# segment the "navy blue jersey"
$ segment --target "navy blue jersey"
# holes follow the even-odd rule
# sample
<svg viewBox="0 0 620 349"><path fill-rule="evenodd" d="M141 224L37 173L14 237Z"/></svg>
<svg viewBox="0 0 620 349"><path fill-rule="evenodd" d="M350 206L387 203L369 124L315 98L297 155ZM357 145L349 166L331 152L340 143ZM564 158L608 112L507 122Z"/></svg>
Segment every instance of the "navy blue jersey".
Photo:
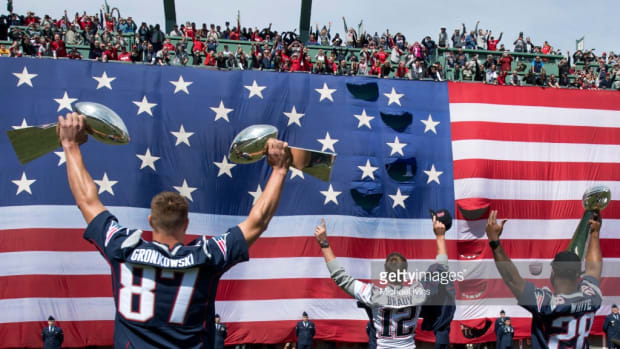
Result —
<svg viewBox="0 0 620 349"><path fill-rule="evenodd" d="M593 324L596 311L601 307L602 296L599 286L599 281L592 277L586 275L579 283L577 292L566 295L562 294L554 295L547 287L537 288L531 283L527 281L524 291L519 300L519 304L532 313L532 348L569 348L580 349L589 347L587 339Z"/></svg>
<svg viewBox="0 0 620 349"><path fill-rule="evenodd" d="M214 342L214 303L219 279L223 273L235 264L249 259L247 245L239 227L230 228L225 234L211 238L200 237L186 246L179 243L172 250L165 244L145 241L141 237L143 231L122 227L114 216L106 211L98 215L88 226L83 237L95 245L111 266L113 294L116 306L114 348L211 348Z"/></svg>

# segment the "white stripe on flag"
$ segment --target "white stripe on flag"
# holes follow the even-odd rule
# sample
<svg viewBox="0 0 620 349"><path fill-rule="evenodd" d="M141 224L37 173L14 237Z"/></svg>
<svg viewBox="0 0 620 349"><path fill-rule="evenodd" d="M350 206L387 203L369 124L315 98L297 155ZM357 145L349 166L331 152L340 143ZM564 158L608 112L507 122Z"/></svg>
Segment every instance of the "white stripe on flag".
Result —
<svg viewBox="0 0 620 349"><path fill-rule="evenodd" d="M466 159L483 159L517 161L569 162L615 163L619 162L620 156L620 145L614 145L578 144L564 143L520 142L485 140L473 139L475 140L458 140L452 142L453 158L454 161Z"/></svg>
<svg viewBox="0 0 620 349"><path fill-rule="evenodd" d="M505 200L581 200L584 192L587 188L593 185L605 185L610 188L612 193L616 193L620 192L620 181L574 181L568 180L564 181L520 180L492 179L482 178L468 178L464 179L454 180L455 196L456 200L467 198L483 198ZM618 153L618 161L620 161L620 153Z"/></svg>
<svg viewBox="0 0 620 349"><path fill-rule="evenodd" d="M429 219L409 219L375 218L348 216L302 215L298 216L277 216L272 219L267 230L261 237L297 237L305 235L312 238L315 227L321 222L321 218L325 218L330 236L341 236L346 237L392 239L435 239L432 229L432 222L429 214ZM73 206L39 205L41 206L15 206L3 207L0 211L0 229L21 229L38 228L61 229L86 229L86 224L79 210ZM206 235L223 234L231 227L235 226L245 220L246 216L234 216L194 213L190 213L189 218L190 222L187 233L197 235ZM149 209L144 208L109 206L108 210L119 219L119 225L133 229L151 230L148 221ZM457 237L454 232L450 231L446 234L448 239ZM57 217L64 217L60 221Z"/></svg>
<svg viewBox="0 0 620 349"><path fill-rule="evenodd" d="M0 272L0 277L23 275L107 275L111 273L108 265L98 252L20 252L0 253L0 265L4 265ZM323 257L292 257L290 258L253 258L249 262L237 264L222 276L223 280L254 280L302 278L330 278ZM457 272L462 271L466 279L501 279L492 259L482 260L450 260L449 266L451 271ZM384 259L367 259L339 257L339 263L353 277L361 279L371 279L373 273L381 272ZM548 278L550 274L549 259L540 259L534 261L543 263L543 272L537 276L530 275L528 267L534 260L526 259L513 259L523 277L541 279ZM620 269L615 264L620 262L620 258L606 258L603 265L603 277L620 277ZM423 272L435 261L426 259L409 260L410 272Z"/></svg>
<svg viewBox="0 0 620 349"><path fill-rule="evenodd" d="M352 298L344 299L294 299L235 301L218 301L215 305L216 312L224 318L227 323L236 322L298 320L300 315L304 311L308 312L311 318L315 320L331 319L354 320L368 321L366 312L356 306L356 300ZM113 320L115 312L113 298L108 297L82 298L24 298L0 300L0 323L27 322L31 321L40 322L52 314L61 321L80 321ZM464 320L476 318L496 317L501 309L505 310L510 317L530 317L529 312L517 305L515 298L493 299L493 304L486 305L480 301L458 301L454 320ZM620 302L620 297L605 297L605 303L596 315L607 315L610 310L610 303Z"/></svg>
<svg viewBox="0 0 620 349"><path fill-rule="evenodd" d="M450 116L451 122L458 122L479 121L483 122L506 123L548 125L575 126L598 127L620 127L620 112L611 110L584 109L570 108L557 108L534 106L506 105L471 103L450 103Z"/></svg>

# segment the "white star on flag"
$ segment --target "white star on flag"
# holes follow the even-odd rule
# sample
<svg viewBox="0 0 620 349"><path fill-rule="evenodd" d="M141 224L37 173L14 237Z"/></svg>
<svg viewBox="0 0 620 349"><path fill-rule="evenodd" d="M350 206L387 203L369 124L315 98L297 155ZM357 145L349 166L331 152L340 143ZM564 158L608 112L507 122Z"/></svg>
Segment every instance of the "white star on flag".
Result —
<svg viewBox="0 0 620 349"><path fill-rule="evenodd" d="M406 209L406 207L404 201L410 196L408 195L402 195L400 189L399 187L395 195L389 195L389 197L393 200L393 204L392 208L394 208L397 206L401 206Z"/></svg>
<svg viewBox="0 0 620 349"><path fill-rule="evenodd" d="M168 81L175 86L174 94L175 94L180 91L182 91L189 95L188 86L189 86L194 83L189 81L188 82L184 81L182 75L180 75L178 80L176 81Z"/></svg>
<svg viewBox="0 0 620 349"><path fill-rule="evenodd" d="M432 166L430 170L426 171L427 170L424 171L425 173L428 177L427 184L428 184L433 181L434 181L438 184L440 184L439 177L443 172L444 171L437 171L435 168L434 164L432 164Z"/></svg>
<svg viewBox="0 0 620 349"><path fill-rule="evenodd" d="M393 87L390 93L384 93L385 96L389 98L388 105L388 106L394 103L398 104L401 107L400 98L404 96L404 94L402 94L396 93L395 89Z"/></svg>
<svg viewBox="0 0 620 349"><path fill-rule="evenodd" d="M231 169L236 166L236 164L230 163L228 161L226 157L227 156L224 156L222 161L220 162L214 162L214 163L218 168L218 172L217 177L221 176L221 175L225 174L232 178L232 176Z"/></svg>
<svg viewBox="0 0 620 349"><path fill-rule="evenodd" d="M18 195L23 191L28 192L26 193L32 194L30 186L37 180L31 179L29 180L26 175L23 171L21 179L17 180L12 180L12 184L13 183L18 186L17 190L16 195Z"/></svg>
<svg viewBox="0 0 620 349"><path fill-rule="evenodd" d="M59 157L58 167L59 167L66 162L66 155L63 150L59 152L55 152L53 153Z"/></svg>
<svg viewBox="0 0 620 349"><path fill-rule="evenodd" d="M54 99L59 105L57 111L58 112L64 109L66 109L70 111L73 111L71 104L79 99L75 98L69 98L67 92L65 91L63 96L62 98Z"/></svg>
<svg viewBox="0 0 620 349"><path fill-rule="evenodd" d="M96 80L98 83L96 89L101 89L99 88L105 87L111 90L112 90L111 82L115 80L117 78L115 77L108 77L106 72L104 71L102 75L100 77L92 76L92 78Z"/></svg>
<svg viewBox="0 0 620 349"><path fill-rule="evenodd" d="M155 103L149 103L148 99L147 99L146 95L144 95L142 100L140 101L132 101L135 105L139 107L138 111L136 115L140 115L141 113L145 112L151 116L153 116L152 112L152 108L158 105Z"/></svg>
<svg viewBox="0 0 620 349"><path fill-rule="evenodd" d="M390 156L396 153L398 153L402 156L404 156L403 149L407 144L408 143L400 143L400 142L397 136L396 135L394 142L387 142L386 144L391 147L391 151Z"/></svg>
<svg viewBox="0 0 620 349"><path fill-rule="evenodd" d="M427 120L420 120L424 125L425 123L425 128L424 133L431 131L435 134L437 134L436 127L436 126L441 123L438 121L433 121L431 114L429 114Z"/></svg>
<svg viewBox="0 0 620 349"><path fill-rule="evenodd" d="M339 191L334 191L332 186L330 183L328 190L326 191L320 191L321 194L325 196L324 205L325 205L331 201L335 203L336 205L340 204L338 202L337 196L341 194L341 192Z"/></svg>
<svg viewBox="0 0 620 349"><path fill-rule="evenodd" d="M323 152L330 149L331 151L335 153L334 144L338 142L340 140L330 138L329 132L326 132L326 137L322 139L318 139L316 140L322 144L322 149L321 151Z"/></svg>
<svg viewBox="0 0 620 349"><path fill-rule="evenodd" d="M295 106L293 106L291 112L284 112L283 114L289 119L288 122L287 126L289 126L293 124L296 124L301 127L300 119L306 114L302 113L298 113L296 110Z"/></svg>
<svg viewBox="0 0 620 349"><path fill-rule="evenodd" d="M171 134L177 138L176 141L175 146L177 146L182 143L184 143L189 147L191 146L188 138L194 134L193 132L186 132L182 123L178 132L171 131Z"/></svg>
<svg viewBox="0 0 620 349"><path fill-rule="evenodd" d="M370 121L374 119L376 117L367 115L365 109L363 109L362 113L358 115L356 114L354 114L354 118L355 117L359 120L358 127L359 128L363 127L361 126L366 126L370 129L372 129L371 124L370 126Z"/></svg>
<svg viewBox="0 0 620 349"><path fill-rule="evenodd" d="M325 99L329 99L332 102L334 102L332 95L336 90L337 89L329 89L326 83L324 83L322 88L320 89L315 89L316 92L320 93L320 98L319 102L320 102Z"/></svg>
<svg viewBox="0 0 620 349"><path fill-rule="evenodd" d="M98 194L102 194L103 192L107 192L111 194L112 195L114 195L114 192L112 188L113 186L114 185L118 183L118 181L113 181L109 180L109 179L106 172L104 172L103 178L100 180L94 180L94 181L98 186L99 184L99 189Z"/></svg>
<svg viewBox="0 0 620 349"><path fill-rule="evenodd" d="M223 119L229 122L228 114L234 110L231 108L226 108L223 103L223 100L221 100L219 106L217 107L210 107L210 109L216 113L214 121L216 121L219 119Z"/></svg>
<svg viewBox="0 0 620 349"><path fill-rule="evenodd" d="M198 189L195 187L189 187L186 180L184 178L182 186L173 186L174 189L178 191L180 195L186 198L191 202L193 202L192 193L194 191Z"/></svg>
<svg viewBox="0 0 620 349"><path fill-rule="evenodd" d="M258 184L256 191L252 192L252 191L247 192L253 197L253 200L252 205L255 205L256 202L260 197L262 193L262 188Z"/></svg>
<svg viewBox="0 0 620 349"><path fill-rule="evenodd" d="M160 157L154 156L151 155L150 150L148 147L144 155L138 154L135 155L142 161L141 164L140 169L142 169L147 166L151 168L152 168L153 171L156 171L155 162L156 161L160 159Z"/></svg>
<svg viewBox="0 0 620 349"><path fill-rule="evenodd" d="M290 180L296 177L301 177L302 179L306 179L304 177L304 173L300 170L296 168L291 166L289 169L291 172Z"/></svg>
<svg viewBox="0 0 620 349"><path fill-rule="evenodd" d="M374 173L378 168L379 167L375 167L371 166L369 159L367 159L365 166L358 166L359 169L363 172L361 177L362 181L365 177L369 177L373 180L375 180Z"/></svg>
<svg viewBox="0 0 620 349"><path fill-rule="evenodd" d="M30 86L31 87L33 87L32 83L32 79L39 75L37 74L32 74L28 72L27 67L24 67L22 73L14 73L12 74L18 78L17 87L21 86L22 84L26 84Z"/></svg>
<svg viewBox="0 0 620 349"><path fill-rule="evenodd" d="M21 129L29 127L29 125L28 125L26 120L25 117L22 121L21 125L16 126L12 126L12 127L14 130Z"/></svg>
<svg viewBox="0 0 620 349"><path fill-rule="evenodd" d="M250 91L248 98L252 98L253 96L257 96L262 99L263 99L262 91L267 87L265 86L259 86L256 81L255 79L252 84L252 85L243 86Z"/></svg>

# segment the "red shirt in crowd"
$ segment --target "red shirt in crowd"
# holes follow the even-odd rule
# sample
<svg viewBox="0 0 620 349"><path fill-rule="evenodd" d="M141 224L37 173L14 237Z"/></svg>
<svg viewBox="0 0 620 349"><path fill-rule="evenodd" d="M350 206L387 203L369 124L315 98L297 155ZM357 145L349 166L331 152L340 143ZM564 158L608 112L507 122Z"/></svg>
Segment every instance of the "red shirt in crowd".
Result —
<svg viewBox="0 0 620 349"><path fill-rule="evenodd" d="M292 72L297 71L302 71L301 60L298 56L297 58L292 58L290 59L291 65L290 71Z"/></svg>
<svg viewBox="0 0 620 349"><path fill-rule="evenodd" d="M127 62L131 61L131 56L130 52L123 52L118 55L118 59L121 61Z"/></svg>
<svg viewBox="0 0 620 349"><path fill-rule="evenodd" d="M65 44L62 40L57 40L59 41L55 41L51 42L50 47L52 51L56 51L56 57L66 57L67 55Z"/></svg>
<svg viewBox="0 0 620 349"><path fill-rule="evenodd" d="M35 16L30 16L32 17L26 17L24 21L24 25L27 26L31 24L32 23L37 23L37 20Z"/></svg>
<svg viewBox="0 0 620 349"><path fill-rule="evenodd" d="M201 52L205 51L205 47L206 47L204 43L203 42L199 40L195 40L194 43L192 50L194 52L198 51Z"/></svg>
<svg viewBox="0 0 620 349"><path fill-rule="evenodd" d="M541 48L541 52L546 55L550 53L551 49L551 46L547 44L546 44Z"/></svg>
<svg viewBox="0 0 620 349"><path fill-rule="evenodd" d="M229 39L232 40L239 40L239 32L237 31L231 31L229 35Z"/></svg>
<svg viewBox="0 0 620 349"><path fill-rule="evenodd" d="M380 61L382 63L384 63L387 57L387 53L383 51L380 51L375 53L374 57Z"/></svg>
<svg viewBox="0 0 620 349"><path fill-rule="evenodd" d="M217 65L216 64L216 62L215 55L212 55L208 53L206 53L204 63L204 65L213 66Z"/></svg>
<svg viewBox="0 0 620 349"><path fill-rule="evenodd" d="M374 75L379 76L381 73L381 65L373 65L370 71L369 75Z"/></svg>
<svg viewBox="0 0 620 349"><path fill-rule="evenodd" d="M185 35L186 37L190 37L193 41L195 37L195 34L192 28L190 27L186 27L185 30Z"/></svg>
<svg viewBox="0 0 620 349"><path fill-rule="evenodd" d="M169 51L175 51L175 46L173 44L169 43L164 43L163 47L167 49Z"/></svg>
<svg viewBox="0 0 620 349"><path fill-rule="evenodd" d="M497 49L497 44L498 44L500 40L496 39L497 40L491 40L489 39L487 43L488 47L488 50L492 51L496 51Z"/></svg>
<svg viewBox="0 0 620 349"><path fill-rule="evenodd" d="M499 62L500 62L501 66L501 71L510 71L511 69L511 63L513 59L512 56L502 56Z"/></svg>
<svg viewBox="0 0 620 349"><path fill-rule="evenodd" d="M409 72L408 68L399 66L396 70L395 75L397 77L401 78L406 77Z"/></svg>
<svg viewBox="0 0 620 349"><path fill-rule="evenodd" d="M105 24L107 29L109 30L107 31L114 32L114 24L113 20L107 20L107 18Z"/></svg>
<svg viewBox="0 0 620 349"><path fill-rule="evenodd" d="M108 49L102 54L106 55L108 60L118 60L118 55L116 47L111 48L113 49Z"/></svg>

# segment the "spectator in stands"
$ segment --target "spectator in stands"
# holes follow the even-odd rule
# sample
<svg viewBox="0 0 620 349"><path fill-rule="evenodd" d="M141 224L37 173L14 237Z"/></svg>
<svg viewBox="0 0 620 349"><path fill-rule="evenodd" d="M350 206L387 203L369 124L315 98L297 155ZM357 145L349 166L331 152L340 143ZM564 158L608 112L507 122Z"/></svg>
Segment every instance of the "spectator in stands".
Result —
<svg viewBox="0 0 620 349"><path fill-rule="evenodd" d="M552 48L547 41L544 41L544 43L541 49L541 53L547 55L552 53Z"/></svg>
<svg viewBox="0 0 620 349"><path fill-rule="evenodd" d="M69 59L80 60L82 59L82 56L79 51L78 51L76 47L73 47L69 53L68 52L68 57Z"/></svg>
<svg viewBox="0 0 620 349"><path fill-rule="evenodd" d="M476 43L476 35L475 31L470 31L470 33L466 35L465 42L465 48L468 49L476 49L477 44Z"/></svg>
<svg viewBox="0 0 620 349"><path fill-rule="evenodd" d="M551 74L547 82L547 86L553 88L558 88L560 87L559 83L554 74Z"/></svg>
<svg viewBox="0 0 620 349"><path fill-rule="evenodd" d="M248 62L247 57L241 46L238 46L237 52L236 55L237 67L242 70L247 69L248 67Z"/></svg>
<svg viewBox="0 0 620 349"><path fill-rule="evenodd" d="M392 71L392 67L390 62L391 61L387 60L381 64L380 75L381 78L388 78L390 75Z"/></svg>
<svg viewBox="0 0 620 349"><path fill-rule="evenodd" d="M466 24L462 23L462 33L458 30L460 29L455 29L453 34L451 38L453 46L453 48L461 48L465 45L463 45L464 40L464 36L466 32L465 25Z"/></svg>
<svg viewBox="0 0 620 349"><path fill-rule="evenodd" d="M604 75L603 74L599 80L598 87L598 88L602 89L606 89L611 88L612 84L611 78L611 74L610 72L606 72Z"/></svg>
<svg viewBox="0 0 620 349"><path fill-rule="evenodd" d="M405 65L405 62L400 61L402 62L398 63L398 66L395 72L395 77L403 79L404 78L408 78L410 81L412 78L411 74L409 70Z"/></svg>
<svg viewBox="0 0 620 349"><path fill-rule="evenodd" d="M181 65L186 66L189 61L189 56L187 52L183 43L178 43L175 48L175 56L173 60L173 64L177 65Z"/></svg>
<svg viewBox="0 0 620 349"><path fill-rule="evenodd" d="M559 82L559 86L564 87L569 87L570 83L570 80L568 76L568 73L561 73L560 75Z"/></svg>
<svg viewBox="0 0 620 349"><path fill-rule="evenodd" d="M531 65L531 72L535 74L535 75L539 75L545 70L543 62L541 60L540 56L536 56L534 60Z"/></svg>
<svg viewBox="0 0 620 349"><path fill-rule="evenodd" d="M503 34L503 32L501 32L499 37L498 39L494 39L494 36L491 35L491 31L489 31L489 38L487 41L487 50L492 51L496 51L497 49L497 44L501 41Z"/></svg>
<svg viewBox="0 0 620 349"><path fill-rule="evenodd" d="M367 60L365 56L361 56L360 59L359 65L357 74L360 75L364 75L362 76L368 75L369 71L368 61Z"/></svg>
<svg viewBox="0 0 620 349"><path fill-rule="evenodd" d="M436 43L432 40L430 36L426 36L422 41L422 45L426 48L427 60L428 61L430 62L434 60L435 54L436 56L437 47Z"/></svg>
<svg viewBox="0 0 620 349"><path fill-rule="evenodd" d="M322 27L320 31L319 30L319 26L317 22L316 25L316 34L315 34L318 38L317 40L321 46L329 46L331 41L330 29L331 29L332 22L330 21L328 27L324 26Z"/></svg>
<svg viewBox="0 0 620 349"><path fill-rule="evenodd" d="M150 34L150 42L153 46L155 51L160 51L163 46L163 42L165 38L165 34L160 30L160 26L157 23Z"/></svg>
<svg viewBox="0 0 620 349"><path fill-rule="evenodd" d="M447 34L446 29L445 27L441 27L440 30L440 32L438 36L438 42L437 40L438 46L438 47L445 48L447 48L448 47L447 42Z"/></svg>
<svg viewBox="0 0 620 349"><path fill-rule="evenodd" d="M10 56L10 52L9 51L6 47L5 44L0 44L0 57L6 57Z"/></svg>
<svg viewBox="0 0 620 349"><path fill-rule="evenodd" d="M465 63L462 69L460 69L462 80L467 81L472 81L473 79L473 70L471 66L470 62L465 62ZM459 78L456 75L455 74L455 80Z"/></svg>
<svg viewBox="0 0 620 349"><path fill-rule="evenodd" d="M528 53L534 53L536 47L531 41L530 37L526 37L525 46L525 52Z"/></svg>
<svg viewBox="0 0 620 349"><path fill-rule="evenodd" d="M169 34L170 37L182 37L184 36L182 32L179 30L179 26L176 24L175 24L172 31Z"/></svg>
<svg viewBox="0 0 620 349"><path fill-rule="evenodd" d="M99 40L95 40L90 44L89 59L94 60L100 60L102 55L101 46Z"/></svg>
<svg viewBox="0 0 620 349"><path fill-rule="evenodd" d="M487 46L488 32L489 31L483 31L482 29L478 29L476 36L476 48L479 50L485 50ZM477 27L479 22L478 20L476 27Z"/></svg>
<svg viewBox="0 0 620 349"><path fill-rule="evenodd" d="M151 65L155 63L156 55L156 53L152 44L145 41L142 46L146 45L145 49L143 48L142 60L143 62L147 64L151 64Z"/></svg>
<svg viewBox="0 0 620 349"><path fill-rule="evenodd" d="M424 78L424 68L421 60L416 60L412 67L411 72L412 79L419 80Z"/></svg>
<svg viewBox="0 0 620 349"><path fill-rule="evenodd" d="M535 84L539 86L547 87L549 83L549 79L548 78L545 70L543 69L540 75L537 76L535 80Z"/></svg>
<svg viewBox="0 0 620 349"><path fill-rule="evenodd" d="M71 46L76 45L82 45L83 43L83 37L78 33L79 27L79 25L72 25L66 30L64 38L65 38L65 42L66 44Z"/></svg>
<svg viewBox="0 0 620 349"><path fill-rule="evenodd" d="M519 52L519 53L527 51L526 50L526 43L523 38L523 32L520 32L518 37L514 42L514 52Z"/></svg>
<svg viewBox="0 0 620 349"><path fill-rule="evenodd" d="M488 84L497 84L497 80L498 76L496 69L496 65L494 64L490 64L486 69L485 82Z"/></svg>
<svg viewBox="0 0 620 349"><path fill-rule="evenodd" d="M369 75L380 77L381 73L381 63L377 58L376 60L375 58L374 63L370 70Z"/></svg>
<svg viewBox="0 0 620 349"><path fill-rule="evenodd" d="M205 53L206 55L206 47L202 41L201 42L200 36L195 36L195 38L193 42L192 52L193 56L193 65L199 65L201 60L201 58Z"/></svg>
<svg viewBox="0 0 620 349"><path fill-rule="evenodd" d="M514 70L511 75L507 76L506 79L506 85L515 86L521 86L522 80L521 82L521 78L516 70Z"/></svg>
<svg viewBox="0 0 620 349"><path fill-rule="evenodd" d="M50 43L50 48L52 52L52 56L55 58L60 57L62 58L67 57L67 53L64 41L61 39L59 34L55 34L54 37L54 41Z"/></svg>
<svg viewBox="0 0 620 349"><path fill-rule="evenodd" d="M107 44L106 49L103 53L102 56L102 62L114 61L118 60L118 49L121 48L117 45Z"/></svg>
<svg viewBox="0 0 620 349"><path fill-rule="evenodd" d="M131 53L127 51L127 50L126 46L121 46L121 51L118 55L118 60L124 62L131 62Z"/></svg>
<svg viewBox="0 0 620 349"><path fill-rule="evenodd" d="M499 60L500 67L502 72L508 72L512 70L511 64L513 60L513 58L509 53L508 51L504 51L504 52Z"/></svg>

